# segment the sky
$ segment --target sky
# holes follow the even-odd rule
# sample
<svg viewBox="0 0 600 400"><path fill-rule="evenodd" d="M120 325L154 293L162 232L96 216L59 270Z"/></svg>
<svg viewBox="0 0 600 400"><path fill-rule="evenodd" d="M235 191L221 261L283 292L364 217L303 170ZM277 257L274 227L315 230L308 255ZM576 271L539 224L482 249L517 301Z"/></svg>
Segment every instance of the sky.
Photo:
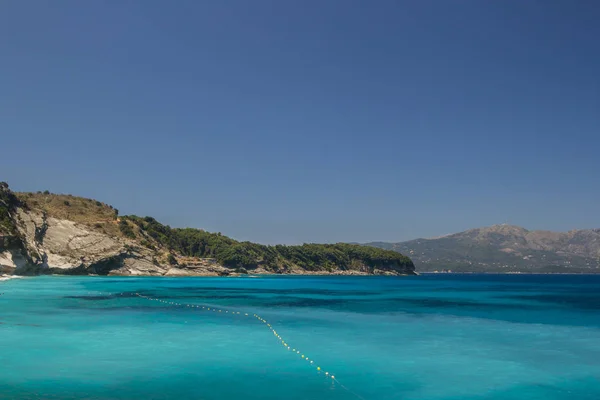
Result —
<svg viewBox="0 0 600 400"><path fill-rule="evenodd" d="M195 227L261 243L398 241L435 236L498 223L518 224L529 229L567 230L600 226L600 2L592 0L412 1L296 0L158 1L10 1L0 2L0 178L17 191L47 190L98 199L119 208L121 214L150 215L174 227Z"/></svg>

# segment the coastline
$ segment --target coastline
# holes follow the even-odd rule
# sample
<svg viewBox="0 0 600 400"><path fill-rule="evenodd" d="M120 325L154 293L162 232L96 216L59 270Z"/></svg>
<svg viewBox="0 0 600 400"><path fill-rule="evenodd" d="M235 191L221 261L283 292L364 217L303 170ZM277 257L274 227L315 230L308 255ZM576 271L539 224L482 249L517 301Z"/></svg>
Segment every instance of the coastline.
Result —
<svg viewBox="0 0 600 400"><path fill-rule="evenodd" d="M391 273L375 274L358 271L341 271L328 273L321 271L311 271L301 272L295 271L292 273L276 273L264 271L258 272L250 272L246 274L236 272L222 275L216 273L204 274L170 274L166 275L146 274L110 274L106 275L90 274L74 275L76 274L54 274L22 275L0 275L0 281L7 281L11 279L16 279L41 276L64 277L74 276L85 277L121 277L125 278L129 277L134 278L144 277L167 278L238 278L242 277L257 278L265 276L273 277L274 276L291 277L314 276L338 276L385 277L400 277L419 276L418 272L404 274L396 273Z"/></svg>
<svg viewBox="0 0 600 400"><path fill-rule="evenodd" d="M424 271L420 271L419 274L424 275L600 275L600 271L598 272L483 272L440 272Z"/></svg>
<svg viewBox="0 0 600 400"><path fill-rule="evenodd" d="M600 273L580 273L576 272L566 273L516 272L509 273L505 272L447 272L443 273L437 272L419 271L409 274L375 274L358 271L339 271L327 273L323 273L323 271L305 271L301 272L295 271L291 273L277 273L262 271L258 272L244 274L240 273L233 273L225 275L214 274L174 274L170 275L138 274L127 275L121 274L95 275L97 274L83 275L61 274L51 274L29 275L25 276L19 275L0 275L0 282L4 282L13 279L23 279L29 277L43 276L64 277L70 276L91 277L121 277L125 278L129 277L134 278L146 277L183 278L243 278L278 277L276 276L289 277L295 277L312 276L317 277L340 276L373 277L405 277L435 275L581 275L600 275Z"/></svg>
<svg viewBox="0 0 600 400"><path fill-rule="evenodd" d="M24 278L23 276L9 275L0 275L0 282L5 281L12 280L10 279L15 279Z"/></svg>

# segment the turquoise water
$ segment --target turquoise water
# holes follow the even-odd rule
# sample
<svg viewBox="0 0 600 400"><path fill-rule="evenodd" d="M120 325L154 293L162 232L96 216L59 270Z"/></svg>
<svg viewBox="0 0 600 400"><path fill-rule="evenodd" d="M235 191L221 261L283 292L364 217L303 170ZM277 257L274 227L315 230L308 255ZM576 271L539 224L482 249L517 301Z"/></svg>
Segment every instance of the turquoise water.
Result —
<svg viewBox="0 0 600 400"><path fill-rule="evenodd" d="M392 399L447 400L600 399L600 276L430 275L415 277L122 278L105 277L38 277L0 282L0 388L0 399L252 399L371 400ZM316 363L312 364L283 346L277 335ZM252 314L258 314L277 330L276 336ZM169 302L222 309L221 313L195 307L179 306ZM139 298L136 293L161 301ZM334 373L338 382L324 372Z"/></svg>

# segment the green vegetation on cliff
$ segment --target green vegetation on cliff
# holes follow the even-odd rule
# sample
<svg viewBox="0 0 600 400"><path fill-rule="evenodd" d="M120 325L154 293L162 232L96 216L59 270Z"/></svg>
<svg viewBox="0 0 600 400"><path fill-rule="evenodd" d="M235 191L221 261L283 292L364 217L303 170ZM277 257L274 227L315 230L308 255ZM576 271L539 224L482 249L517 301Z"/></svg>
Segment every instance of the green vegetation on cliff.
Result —
<svg viewBox="0 0 600 400"><path fill-rule="evenodd" d="M286 246L282 245L270 246L247 242L240 242L218 233L211 233L198 229L187 228L183 229L168 227L149 217L126 216L120 219L130 221L137 229L138 233L149 244L149 237L158 244L182 255L191 257L214 258L225 267L251 269L259 267L273 272L298 268L310 271L354 270L371 272L375 269L400 273L411 273L414 269L412 262L409 258L393 251L348 244L306 244L298 246ZM128 235L132 228L122 228Z"/></svg>
<svg viewBox="0 0 600 400"><path fill-rule="evenodd" d="M11 236L17 233L14 221L11 215L19 204L19 200L10 190L8 184L4 182L0 182L0 235L4 235Z"/></svg>

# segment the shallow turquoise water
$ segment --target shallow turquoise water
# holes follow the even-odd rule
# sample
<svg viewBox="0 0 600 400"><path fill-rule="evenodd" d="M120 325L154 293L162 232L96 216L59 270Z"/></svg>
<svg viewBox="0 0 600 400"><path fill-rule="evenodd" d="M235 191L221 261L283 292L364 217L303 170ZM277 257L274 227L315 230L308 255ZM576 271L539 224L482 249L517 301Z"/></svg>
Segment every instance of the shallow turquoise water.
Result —
<svg viewBox="0 0 600 400"><path fill-rule="evenodd" d="M0 399L243 399L413 399L417 400L600 399L600 276L433 275L399 278L366 277L163 278L61 277L39 277L0 282L0 393ZM312 365L286 349L264 324L252 317L255 312L267 320L288 343L316 362ZM166 301L223 309L221 313L144 299L134 293ZM335 373L338 383L325 376L324 371ZM224 313L225 308L242 314Z"/></svg>

